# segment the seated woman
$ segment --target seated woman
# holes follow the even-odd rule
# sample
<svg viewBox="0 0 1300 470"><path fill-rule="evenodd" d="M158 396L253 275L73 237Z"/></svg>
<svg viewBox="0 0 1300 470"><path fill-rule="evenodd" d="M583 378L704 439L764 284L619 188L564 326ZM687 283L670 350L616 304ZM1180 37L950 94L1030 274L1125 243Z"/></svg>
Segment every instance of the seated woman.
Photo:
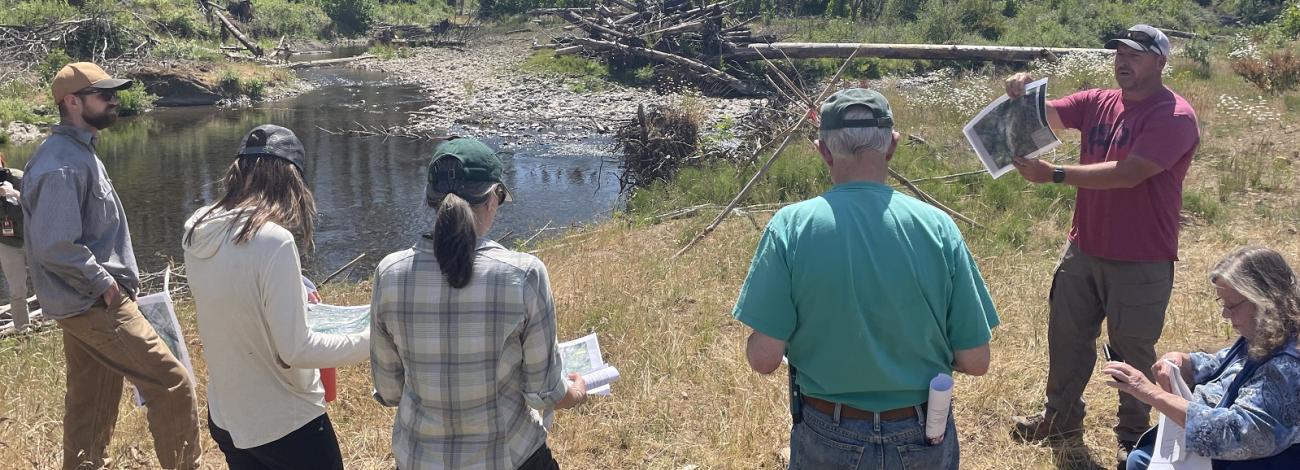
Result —
<svg viewBox="0 0 1300 470"><path fill-rule="evenodd" d="M1139 370L1120 362L1107 362L1102 371L1115 379L1110 385L1150 405L1186 429L1186 447L1194 453L1212 459L1214 469L1300 469L1300 401L1300 352L1295 344L1300 327L1300 294L1297 290L1296 275L1279 253L1268 248L1248 247L1238 249L1219 262L1209 275L1222 307L1222 314L1241 336L1231 347L1214 354L1169 352L1152 367L1158 385L1151 383ZM1127 460L1128 470L1145 470L1150 462L1156 433L1147 431ZM1184 381L1194 387L1192 401L1169 392L1173 369L1167 361L1176 364Z"/></svg>
<svg viewBox="0 0 1300 470"><path fill-rule="evenodd" d="M373 285L371 355L375 397L382 405L399 407L393 429L392 449L398 468L421 470L448 469L551 470L559 468L546 445L547 423L552 410L575 406L586 399L585 382L576 374L570 374L571 383L564 382L557 340L555 311L545 266L533 255L509 250L487 237L501 204L512 200L502 178L502 164L491 149L475 139L456 138L438 146L429 169L426 202L438 210L433 227L413 248L388 255L376 268Z"/></svg>

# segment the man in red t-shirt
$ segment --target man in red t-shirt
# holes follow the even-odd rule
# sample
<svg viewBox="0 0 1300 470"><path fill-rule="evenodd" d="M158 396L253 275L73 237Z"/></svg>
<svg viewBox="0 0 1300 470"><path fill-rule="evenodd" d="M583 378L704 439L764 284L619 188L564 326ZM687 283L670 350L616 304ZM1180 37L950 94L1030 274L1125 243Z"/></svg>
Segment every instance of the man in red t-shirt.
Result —
<svg viewBox="0 0 1300 470"><path fill-rule="evenodd" d="M1161 83L1170 48L1166 35L1151 26L1137 25L1105 45L1115 50L1114 73L1120 89L1085 90L1047 103L1049 124L1055 129L1077 129L1081 131L1080 165L1055 165L1039 159L1016 159L1016 168L1025 179L1035 183L1069 184L1078 188L1072 226L1049 296L1049 364L1045 410L1037 415L1015 418L1014 436L1029 441L1080 436L1085 412L1082 394L1094 367L1101 323L1105 319L1110 346L1129 364L1147 371L1156 360L1154 346L1160 335L1173 281L1173 262L1177 260L1178 237L1183 181L1200 140L1196 114L1188 103ZM1121 393L1116 431L1122 460L1149 423L1149 406ZM1024 95L1024 86L1033 78L1022 72L1007 80L1008 96Z"/></svg>

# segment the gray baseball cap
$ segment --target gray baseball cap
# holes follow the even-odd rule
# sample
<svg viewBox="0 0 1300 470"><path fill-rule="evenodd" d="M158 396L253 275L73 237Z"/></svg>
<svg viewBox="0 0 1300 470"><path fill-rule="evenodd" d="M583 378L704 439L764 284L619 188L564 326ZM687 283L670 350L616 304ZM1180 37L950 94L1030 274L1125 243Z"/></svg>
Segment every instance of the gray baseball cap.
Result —
<svg viewBox="0 0 1300 470"><path fill-rule="evenodd" d="M1110 40L1103 46L1107 49L1116 49L1122 44L1139 51L1154 53L1166 57L1170 55L1170 43L1168 38L1160 29L1144 24L1138 24L1121 33L1118 37Z"/></svg>
<svg viewBox="0 0 1300 470"><path fill-rule="evenodd" d="M305 151L302 143L291 130L277 125L265 124L255 128L246 135L236 156L270 156L285 160L297 167L300 172L305 174Z"/></svg>

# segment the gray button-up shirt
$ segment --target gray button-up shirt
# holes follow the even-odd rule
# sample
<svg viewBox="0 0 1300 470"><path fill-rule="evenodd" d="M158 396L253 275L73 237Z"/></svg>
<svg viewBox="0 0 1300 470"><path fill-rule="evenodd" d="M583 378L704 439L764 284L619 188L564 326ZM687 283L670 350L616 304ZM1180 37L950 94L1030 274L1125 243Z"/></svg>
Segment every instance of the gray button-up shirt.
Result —
<svg viewBox="0 0 1300 470"><path fill-rule="evenodd" d="M53 127L51 135L40 145L26 165L21 202L26 219L25 233L29 267L34 287L46 318L61 319L85 313L115 281L123 288L125 294L134 296L139 287L139 276L125 213L103 165L94 151L95 137L93 133L70 126L58 125Z"/></svg>

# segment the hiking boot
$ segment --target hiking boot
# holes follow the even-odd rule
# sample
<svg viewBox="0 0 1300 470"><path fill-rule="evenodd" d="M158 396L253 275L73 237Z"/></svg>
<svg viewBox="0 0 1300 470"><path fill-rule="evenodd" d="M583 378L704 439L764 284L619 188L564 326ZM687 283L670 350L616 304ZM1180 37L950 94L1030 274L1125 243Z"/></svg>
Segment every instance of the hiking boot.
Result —
<svg viewBox="0 0 1300 470"><path fill-rule="evenodd" d="M1063 442L1072 439L1079 439L1082 435L1082 428L1068 429L1059 429L1043 413L1033 415L1012 417L1013 425L1011 434L1013 438L1021 442L1032 443L1047 441L1051 443Z"/></svg>
<svg viewBox="0 0 1300 470"><path fill-rule="evenodd" d="M1127 466L1127 461L1130 453L1136 446L1136 441L1118 440L1117 452L1116 456L1118 460L1117 470L1126 470Z"/></svg>

